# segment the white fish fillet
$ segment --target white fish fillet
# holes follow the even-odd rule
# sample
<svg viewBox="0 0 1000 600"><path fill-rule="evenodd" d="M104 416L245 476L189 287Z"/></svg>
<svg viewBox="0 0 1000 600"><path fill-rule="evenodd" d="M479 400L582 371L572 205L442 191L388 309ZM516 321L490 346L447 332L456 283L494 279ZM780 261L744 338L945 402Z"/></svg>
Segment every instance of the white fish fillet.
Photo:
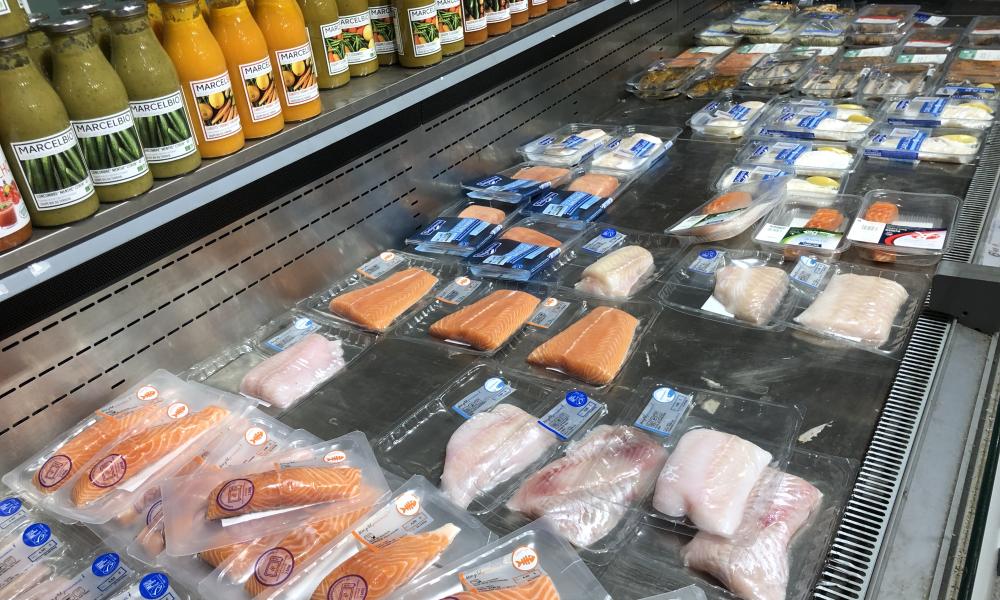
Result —
<svg viewBox="0 0 1000 600"><path fill-rule="evenodd" d="M286 349L262 362L247 372L240 384L240 392L265 401L280 408L287 408L317 387L345 366L344 351L340 340L329 340L321 335L313 333Z"/></svg>
<svg viewBox="0 0 1000 600"><path fill-rule="evenodd" d="M687 516L700 531L728 537L732 536L738 528L752 490L772 458L771 454L752 443L733 435L709 429L695 429L686 433L678 443L658 478L653 501L654 508L669 516L678 518Z"/></svg>
<svg viewBox="0 0 1000 600"><path fill-rule="evenodd" d="M766 266L756 266L752 267L736 264L732 264L721 268L715 273L716 281L713 294L737 319L759 325L767 323L775 312L788 289L788 276L782 269Z"/></svg>
<svg viewBox="0 0 1000 600"><path fill-rule="evenodd" d="M833 277L827 286L806 310L796 317L795 321L810 329L847 338L880 347L888 341L892 325L900 309L908 297L906 290L899 284L886 278L849 274L838 274Z"/></svg>
<svg viewBox="0 0 1000 600"><path fill-rule="evenodd" d="M584 269L580 280L575 286L579 291L609 298L628 298L633 290L654 268L654 260L652 255L647 249L633 245L620 248L596 261Z"/></svg>
<svg viewBox="0 0 1000 600"><path fill-rule="evenodd" d="M740 524L737 535L738 543L728 539L701 532L681 550L686 565L694 569L706 572L719 580L738 596L747 600L784 600L789 576L788 546L792 539L822 502L822 493L808 482L796 476L769 469L751 496L768 499L769 505L751 505Z"/></svg>
<svg viewBox="0 0 1000 600"><path fill-rule="evenodd" d="M597 542L615 528L631 505L646 496L666 458L666 451L655 439L632 427L601 425L589 432L582 440L570 446L565 456L551 463L526 480L507 504L508 508L535 518L545 516L551 519L563 537L578 546L585 547Z"/></svg>
<svg viewBox="0 0 1000 600"><path fill-rule="evenodd" d="M476 414L458 428L449 440L441 482L442 491L456 504L464 509L478 496L493 489L521 472L537 460L556 443L556 437L537 424L537 418L517 407L509 404L499 404L493 410Z"/></svg>

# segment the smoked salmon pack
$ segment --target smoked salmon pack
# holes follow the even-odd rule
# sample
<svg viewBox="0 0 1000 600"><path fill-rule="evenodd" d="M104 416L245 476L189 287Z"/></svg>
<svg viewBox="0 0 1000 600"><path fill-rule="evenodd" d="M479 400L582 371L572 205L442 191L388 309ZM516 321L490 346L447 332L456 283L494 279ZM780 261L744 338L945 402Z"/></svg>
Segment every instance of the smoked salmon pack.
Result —
<svg viewBox="0 0 1000 600"><path fill-rule="evenodd" d="M790 258L806 255L814 255L826 258L838 258L851 244L847 237L847 231L852 220L857 216L861 203L860 196L838 194L834 195L802 193L789 193L775 209L760 221L753 234L754 242L766 249L781 253Z"/></svg>
<svg viewBox="0 0 1000 600"><path fill-rule="evenodd" d="M255 561L241 553L231 558L200 584L199 589L203 597L221 600L236 600L282 598L310 598L318 600L332 598L361 598L372 600L395 598L394 592L415 577L427 576L440 570L439 565L448 564L484 546L495 539L495 535L470 514L458 508L422 477L414 476L396 489L389 498L383 499L367 514L356 520L340 535L304 560L294 562L288 550L279 545Z"/></svg>
<svg viewBox="0 0 1000 600"><path fill-rule="evenodd" d="M567 245L578 237L586 226L583 222L541 215L529 215L504 230L493 240L468 257L469 269L473 275L518 281L540 280L539 275L555 263Z"/></svg>
<svg viewBox="0 0 1000 600"><path fill-rule="evenodd" d="M444 598L459 600L611 600L610 596L572 547L560 537L555 527L545 519L540 519L505 536L496 542L469 554L445 566L443 570L433 576L423 576L398 592L397 600L426 600Z"/></svg>
<svg viewBox="0 0 1000 600"><path fill-rule="evenodd" d="M442 492L458 506L479 516L498 507L515 488L520 479L545 463L571 439L582 434L605 410L603 403L592 399L587 406L563 406L568 389L561 389L546 382L507 371L494 362L477 362L431 395L429 399L404 417L373 445L380 462L390 472L420 475L439 485ZM574 412L572 420L563 418L571 408Z"/></svg>
<svg viewBox="0 0 1000 600"><path fill-rule="evenodd" d="M765 215L769 213L784 197L788 177L776 177L771 179L731 186L725 191L713 195L705 202L675 224L666 230L667 234L682 237L693 243L713 242L732 238L744 232Z"/></svg>
<svg viewBox="0 0 1000 600"><path fill-rule="evenodd" d="M168 555L182 557L247 541L288 529L290 526L324 516L350 513L378 502L388 493L388 487L364 433L354 432L335 439L274 454L262 460L215 469L202 469L194 473L162 482L164 536Z"/></svg>
<svg viewBox="0 0 1000 600"><path fill-rule="evenodd" d="M564 184L573 176L572 168L543 165L525 162L518 164L494 174L463 182L462 186L468 196L472 198L502 202L514 205L519 205L547 189Z"/></svg>
<svg viewBox="0 0 1000 600"><path fill-rule="evenodd" d="M930 266L938 263L951 246L952 238L950 231L954 228L958 210L962 200L956 196L941 194L908 193L882 189L867 192L861 207L855 217L847 235L861 256L873 262L923 266Z"/></svg>
<svg viewBox="0 0 1000 600"><path fill-rule="evenodd" d="M162 480L171 476L197 456L216 433L229 427L252 406L245 398L185 381L163 370L157 370L142 379L3 477L10 488L66 522L105 523L128 511Z"/></svg>
<svg viewBox="0 0 1000 600"><path fill-rule="evenodd" d="M341 372L376 340L374 335L302 310L293 309L261 327L243 342L191 367L184 373L187 379L230 392L239 393L280 410L287 409Z"/></svg>
<svg viewBox="0 0 1000 600"><path fill-rule="evenodd" d="M431 254L467 257L493 239L518 216L517 208L508 203L489 199L466 199L447 207L426 226L407 237L405 243L416 251Z"/></svg>
<svg viewBox="0 0 1000 600"><path fill-rule="evenodd" d="M440 290L447 282L463 272L463 268L451 262L444 262L395 250L385 250L331 285L300 302L299 307L319 314L324 318L346 323L362 330L380 333L389 331L408 316L433 299L435 292Z"/></svg>
<svg viewBox="0 0 1000 600"><path fill-rule="evenodd" d="M540 215L569 220L589 222L600 216L613 202L617 200L638 177L638 175L621 173L613 174L586 171L577 175L573 180L557 189L553 189L541 194L523 205L521 211L528 215Z"/></svg>

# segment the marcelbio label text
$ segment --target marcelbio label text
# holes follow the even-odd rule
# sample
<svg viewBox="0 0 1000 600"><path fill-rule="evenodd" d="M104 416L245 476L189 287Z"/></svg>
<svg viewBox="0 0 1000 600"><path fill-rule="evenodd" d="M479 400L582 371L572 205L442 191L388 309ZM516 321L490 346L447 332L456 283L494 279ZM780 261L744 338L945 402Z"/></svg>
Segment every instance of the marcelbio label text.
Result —
<svg viewBox="0 0 1000 600"><path fill-rule="evenodd" d="M76 132L79 137L94 137L110 134L130 128L133 124L133 118L131 110L127 109L118 113L98 119L89 120L73 121L73 125Z"/></svg>
<svg viewBox="0 0 1000 600"><path fill-rule="evenodd" d="M147 100L135 101L130 103L134 115L142 117L147 116L154 116L171 112L175 110L180 109L183 105L183 100L179 91L162 97Z"/></svg>
<svg viewBox="0 0 1000 600"><path fill-rule="evenodd" d="M303 61L311 58L311 47L309 42L298 47L285 50L276 51L278 62L282 64L286 64L297 61Z"/></svg>
<svg viewBox="0 0 1000 600"><path fill-rule="evenodd" d="M192 88L196 96L201 97L209 95L213 93L223 92L231 88L230 80L227 72L222 74L214 78L192 82Z"/></svg>
<svg viewBox="0 0 1000 600"><path fill-rule="evenodd" d="M76 138L71 128L68 128L60 132L49 137L18 143L13 143L12 147L15 151L16 155L19 160L26 160L45 157L60 153L71 148L76 145Z"/></svg>

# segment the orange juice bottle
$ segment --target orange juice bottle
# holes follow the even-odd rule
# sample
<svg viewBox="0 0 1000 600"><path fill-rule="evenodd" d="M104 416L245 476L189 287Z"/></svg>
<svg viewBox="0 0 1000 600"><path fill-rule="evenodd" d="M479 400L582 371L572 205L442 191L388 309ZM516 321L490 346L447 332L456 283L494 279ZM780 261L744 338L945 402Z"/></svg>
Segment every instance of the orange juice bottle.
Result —
<svg viewBox="0 0 1000 600"><path fill-rule="evenodd" d="M282 109L286 121L300 121L314 117L321 112L321 105L315 64L310 41L302 12L295 0L256 0L254 4L254 15L266 39L275 73L278 79Z"/></svg>
<svg viewBox="0 0 1000 600"><path fill-rule="evenodd" d="M245 136L249 139L265 137L278 132L283 128L284 122L278 88L280 83L275 80L276 72L273 68L264 36L243 0L211 0L212 9L208 19L211 31L221 48L227 63L231 80L234 84L236 105L243 127Z"/></svg>
<svg viewBox="0 0 1000 600"><path fill-rule="evenodd" d="M189 114L197 123L194 128L199 150L203 157L212 158L232 154L244 146L245 140L225 59L221 49L202 18L197 0L160 0L163 22L163 45L178 73Z"/></svg>

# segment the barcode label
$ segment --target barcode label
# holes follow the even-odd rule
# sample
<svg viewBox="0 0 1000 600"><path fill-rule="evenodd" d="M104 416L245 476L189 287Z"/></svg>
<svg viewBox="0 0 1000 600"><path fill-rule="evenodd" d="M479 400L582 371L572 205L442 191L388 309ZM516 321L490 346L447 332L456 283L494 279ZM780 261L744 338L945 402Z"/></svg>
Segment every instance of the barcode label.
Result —
<svg viewBox="0 0 1000 600"><path fill-rule="evenodd" d="M460 304L472 294L483 282L479 280L474 280L463 276L457 278L436 296L437 300L450 304L456 305Z"/></svg>

